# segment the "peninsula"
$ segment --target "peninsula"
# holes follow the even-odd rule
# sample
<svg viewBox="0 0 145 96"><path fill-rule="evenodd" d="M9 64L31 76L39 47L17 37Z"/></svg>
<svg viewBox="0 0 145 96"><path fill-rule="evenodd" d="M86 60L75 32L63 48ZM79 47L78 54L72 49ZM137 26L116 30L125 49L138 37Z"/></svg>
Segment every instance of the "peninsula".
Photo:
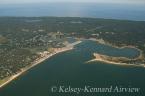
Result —
<svg viewBox="0 0 145 96"><path fill-rule="evenodd" d="M138 57L134 59L130 59L125 57L116 57L104 55L102 54L95 53L92 55L96 58L94 59L93 59L85 63L88 63L96 61L105 62L105 63L118 65L125 66L132 66L141 67L145 67L145 64L140 64L128 63L125 62L133 62L135 60L140 59Z"/></svg>

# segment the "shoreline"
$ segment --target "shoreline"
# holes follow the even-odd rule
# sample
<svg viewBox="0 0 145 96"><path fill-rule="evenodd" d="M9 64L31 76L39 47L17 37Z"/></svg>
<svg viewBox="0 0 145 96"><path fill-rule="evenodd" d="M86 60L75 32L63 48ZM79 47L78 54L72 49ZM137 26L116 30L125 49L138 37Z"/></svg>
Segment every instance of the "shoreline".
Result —
<svg viewBox="0 0 145 96"><path fill-rule="evenodd" d="M145 64L139 64L141 65L134 64L130 64L124 63L118 62L120 63L113 61L115 62L107 60L106 58L106 60L101 56L106 56L104 55L98 54L94 54L95 58L95 59L90 60L85 63L95 62L93 61L98 61L110 64L122 66L128 66L141 67L145 67Z"/></svg>
<svg viewBox="0 0 145 96"><path fill-rule="evenodd" d="M3 83L0 85L0 89L1 88L5 86L10 83L10 82L14 80L27 71L32 68L41 63L47 59L48 59L53 56L60 53L74 49L74 46L82 42L83 41L76 41L76 42L69 44L65 47L55 50L53 53L47 54L41 58L37 58L39 59L34 61L34 63L33 61L31 65L27 66L26 67L21 69L21 71L16 74L6 78L8 78L8 80L7 80Z"/></svg>
<svg viewBox="0 0 145 96"><path fill-rule="evenodd" d="M118 46L113 45L110 43L106 43L106 42L105 40L105 44L115 48L121 49L128 48L132 48L137 50L138 52L139 50L139 54L140 53L138 57L134 58L135 59L140 59L144 58L144 55L142 50L138 48L136 47L138 46L129 45L125 45L120 47Z"/></svg>
<svg viewBox="0 0 145 96"><path fill-rule="evenodd" d="M86 62L86 63L95 62L93 61L98 61L106 63L113 65L126 66L130 66L139 67L143 67L144 69L145 65L143 64L138 65L132 64L121 63L113 62L105 60L101 59L103 60L99 59L93 59L91 60Z"/></svg>
<svg viewBox="0 0 145 96"><path fill-rule="evenodd" d="M90 38L91 39L86 39L84 40L89 40L97 42L97 43L109 46L120 49L128 48L132 48L137 50L138 52L139 50L139 56L136 57L131 60L144 60L145 57L142 50L136 47L137 46L127 45L121 46L121 47L113 45L112 44L107 42L102 39ZM86 63L95 62L93 61L98 61L107 63L115 65L126 66L131 66L140 67L144 67L145 69L145 64L139 64L141 65L134 64L120 63L107 60L105 60L101 58L97 59L99 58L97 58L84 62ZM102 55L101 53L100 55Z"/></svg>
<svg viewBox="0 0 145 96"><path fill-rule="evenodd" d="M135 59L134 57L133 60L144 60L145 56L142 50L136 47L137 46L128 45L120 46L120 47L112 44L103 40L104 39L96 39L93 38L89 39L89 40L97 42L97 43L109 46L120 49L128 48L132 48L137 50L139 53L139 57L138 55Z"/></svg>

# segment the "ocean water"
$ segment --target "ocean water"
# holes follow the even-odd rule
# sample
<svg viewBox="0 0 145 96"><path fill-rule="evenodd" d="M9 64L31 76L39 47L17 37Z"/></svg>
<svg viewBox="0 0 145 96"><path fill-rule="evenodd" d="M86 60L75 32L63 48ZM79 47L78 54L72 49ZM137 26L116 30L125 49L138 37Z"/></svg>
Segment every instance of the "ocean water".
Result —
<svg viewBox="0 0 145 96"><path fill-rule="evenodd" d="M40 64L30 70L22 75L18 78L10 83L6 86L1 89L0 90L0 96L145 96L145 78L144 73L145 75L145 70L144 68L136 67L131 67L113 65L99 62L93 62L89 64L84 63L93 58L92 54L99 51L100 50L94 48L96 48L96 46L101 47L97 45L93 42L88 41L80 44L73 50L58 54L52 57ZM82 92L78 93L74 92L58 92L60 86L64 86L64 87L68 88L69 86L73 88L84 88L85 86L89 86L93 88L104 88L112 86L115 87L115 86L129 88L140 88L140 91L136 93L122 92L119 93L115 92L108 93L94 92ZM56 92L51 90L53 89L51 88L57 88ZM107 46L101 46L103 47L102 48L106 47L107 49Z"/></svg>
<svg viewBox="0 0 145 96"><path fill-rule="evenodd" d="M0 4L0 16L28 16L26 17L32 16L36 16L34 17L41 16L49 16L66 17L89 17L98 18L115 19L123 19L130 20L145 21L145 6L143 5L139 5L135 4L131 5L127 4L114 4L96 3L45 3L47 4L39 3L40 4L35 3L33 4L14 4L8 5Z"/></svg>

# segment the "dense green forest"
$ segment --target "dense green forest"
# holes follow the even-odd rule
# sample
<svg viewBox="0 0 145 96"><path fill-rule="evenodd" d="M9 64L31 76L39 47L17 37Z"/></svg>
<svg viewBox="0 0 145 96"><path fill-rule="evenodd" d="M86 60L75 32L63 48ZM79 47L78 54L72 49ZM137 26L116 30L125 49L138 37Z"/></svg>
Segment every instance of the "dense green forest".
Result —
<svg viewBox="0 0 145 96"><path fill-rule="evenodd" d="M2 79L8 76L10 76L16 73L22 68L28 65L37 58L37 52L47 50L47 48L52 47L63 46L62 42L66 39L64 38L66 37L91 38L102 39L110 43L118 46L127 45L131 45L135 46L140 49L145 53L145 22L143 21L134 21L120 20L104 19L90 18L68 17L0 17L0 79ZM63 38L59 36L63 34Z"/></svg>
<svg viewBox="0 0 145 96"><path fill-rule="evenodd" d="M1 17L0 20L0 34L5 37L9 39L15 39L16 42L17 38L19 42L22 41L26 40L24 39L29 39L39 34L40 35L44 35L50 32L55 32L59 31L65 33L69 35L72 35L72 33L77 36L85 37L89 37L93 34L94 34L98 33L101 37L102 38L111 42L119 44L123 42L126 43L136 45L144 44L145 40L145 22L141 21L136 21L116 20L106 19L86 18L82 18L76 17L78 18L54 17ZM0 38L0 42L5 42L1 40Z"/></svg>

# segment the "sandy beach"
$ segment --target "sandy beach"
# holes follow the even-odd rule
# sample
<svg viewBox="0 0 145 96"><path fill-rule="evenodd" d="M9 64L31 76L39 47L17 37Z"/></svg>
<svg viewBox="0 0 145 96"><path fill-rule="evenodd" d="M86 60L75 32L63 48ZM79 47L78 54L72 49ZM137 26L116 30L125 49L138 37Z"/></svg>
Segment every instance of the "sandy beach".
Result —
<svg viewBox="0 0 145 96"><path fill-rule="evenodd" d="M122 63L118 62L120 63L111 61L101 58L103 57L99 54L97 54L97 57L96 55L95 59L90 60L85 63L88 63L98 61L110 64L124 66L128 66L141 67L145 67L145 64L139 64L141 65L133 64Z"/></svg>
<svg viewBox="0 0 145 96"><path fill-rule="evenodd" d="M4 83L0 85L0 88L4 87L6 85L17 78L18 77L22 74L30 69L35 66L39 64L49 58L59 53L64 52L70 50L72 50L74 47L76 45L82 42L83 41L76 41L76 42L69 44L65 47L61 48L54 49L56 50L52 53L51 53L47 52L49 53L43 52L45 53L41 55L44 55L40 58L39 58L33 62L32 63L31 65L26 67L22 69L21 70L21 71L14 75L10 77L9 77L8 81L7 79L5 83L4 81Z"/></svg>
<svg viewBox="0 0 145 96"><path fill-rule="evenodd" d="M139 65L131 64L121 63L113 62L101 59L95 59L91 60L85 63L95 62L93 61L98 61L110 64L122 66L128 66L141 67L145 67L145 65L141 64Z"/></svg>

